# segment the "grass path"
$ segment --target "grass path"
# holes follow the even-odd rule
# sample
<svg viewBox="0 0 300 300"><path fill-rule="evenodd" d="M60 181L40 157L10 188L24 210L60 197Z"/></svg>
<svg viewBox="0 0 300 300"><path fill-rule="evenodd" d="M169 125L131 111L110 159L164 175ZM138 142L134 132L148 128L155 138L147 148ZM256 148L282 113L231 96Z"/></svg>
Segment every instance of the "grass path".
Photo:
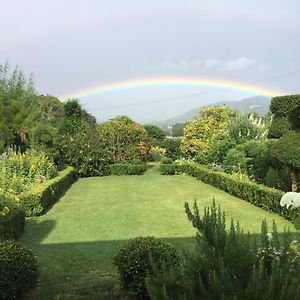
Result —
<svg viewBox="0 0 300 300"><path fill-rule="evenodd" d="M37 256L40 264L41 280L39 288L30 298L35 299L111 299L111 293L117 277L112 264L112 259L118 246L123 241L132 237L151 235L162 238L179 247L191 247L195 233L184 212L184 201L192 202L197 199L200 209L211 204L213 197L225 211L228 219L240 220L241 227L253 233L259 233L261 221L266 218L270 224L274 218L280 232L285 227L292 227L292 224L278 216L255 207L248 203L188 176L159 176L156 166L146 172L145 176L115 176L80 179L50 211L43 216L29 219L26 226L26 231L21 241L28 245Z"/></svg>

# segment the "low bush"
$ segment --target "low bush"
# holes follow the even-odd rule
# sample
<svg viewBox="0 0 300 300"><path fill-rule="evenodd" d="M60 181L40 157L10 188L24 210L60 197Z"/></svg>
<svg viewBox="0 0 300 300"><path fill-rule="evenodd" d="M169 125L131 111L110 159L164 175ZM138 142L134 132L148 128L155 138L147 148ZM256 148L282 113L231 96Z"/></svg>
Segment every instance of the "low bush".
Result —
<svg viewBox="0 0 300 300"><path fill-rule="evenodd" d="M122 163L118 164L114 164L110 166L110 170L112 175L142 175L147 170L147 166L144 164L135 164Z"/></svg>
<svg viewBox="0 0 300 300"><path fill-rule="evenodd" d="M0 240L11 239L17 239L21 236L24 231L25 223L25 213L23 209L17 207L16 203L3 195L0 195Z"/></svg>
<svg viewBox="0 0 300 300"><path fill-rule="evenodd" d="M163 164L172 164L173 162L174 161L170 158L166 157L167 158L163 158L161 162Z"/></svg>
<svg viewBox="0 0 300 300"><path fill-rule="evenodd" d="M176 173L177 166L174 164L160 164L159 169L161 175L175 175Z"/></svg>
<svg viewBox="0 0 300 300"><path fill-rule="evenodd" d="M40 184L34 186L29 190L22 193L19 197L19 206L25 210L26 216L32 216L41 215L48 208L58 200L74 182L76 178L75 177L74 170L72 167L68 167L60 172L58 176L52 179L46 181Z"/></svg>
<svg viewBox="0 0 300 300"><path fill-rule="evenodd" d="M272 211L281 215L285 218L293 221L300 212L300 209L290 210L280 206L280 201L284 193L283 191L261 185L246 179L240 179L235 176L221 172L211 170L203 166L191 163L181 163L183 164L162 165L164 169L160 169L162 175L187 174L197 178L203 182L216 187L232 195L249 202L254 205L262 208L268 211Z"/></svg>
<svg viewBox="0 0 300 300"><path fill-rule="evenodd" d="M134 159L130 162L132 163L130 164L137 165L143 164L142 160L137 158L138 159Z"/></svg>
<svg viewBox="0 0 300 300"><path fill-rule="evenodd" d="M4 241L0 243L0 299L15 299L25 295L29 291L37 286L38 275L37 260L31 251L24 246L11 241Z"/></svg>
<svg viewBox="0 0 300 300"><path fill-rule="evenodd" d="M151 276L154 268L156 272L163 269L169 269L174 266L179 265L180 261L180 258L175 248L153 237L141 237L137 238L131 239L124 243L119 249L117 254L114 259L114 263L119 272L122 285L132 296L146 297L147 293L145 281L146 276Z"/></svg>

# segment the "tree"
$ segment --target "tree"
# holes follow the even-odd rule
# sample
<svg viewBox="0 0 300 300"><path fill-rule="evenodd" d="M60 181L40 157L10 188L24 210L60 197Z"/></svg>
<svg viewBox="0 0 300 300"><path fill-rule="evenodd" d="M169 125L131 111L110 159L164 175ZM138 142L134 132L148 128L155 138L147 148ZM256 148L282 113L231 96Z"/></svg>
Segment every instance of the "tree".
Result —
<svg viewBox="0 0 300 300"><path fill-rule="evenodd" d="M298 187L298 179L300 167L300 129L299 131L300 123L300 95L287 95L289 96L273 97L270 108L273 115L273 120L270 128L269 137L275 138L279 138L277 142L271 147L271 156L277 160L282 166L285 166L289 169L291 181L291 191L297 191Z"/></svg>
<svg viewBox="0 0 300 300"><path fill-rule="evenodd" d="M298 189L298 176L300 168L300 131L289 131L280 138L279 138L277 142L272 145L271 150L271 155L279 161L283 165L288 166L290 172L291 184L291 190L295 193Z"/></svg>
<svg viewBox="0 0 300 300"><path fill-rule="evenodd" d="M208 153L212 146L214 142L224 139L228 134L228 123L230 116L230 111L226 108L222 106L217 107L210 107L202 108L200 112L200 117L186 126L184 130L184 136L182 140L181 146L181 150L184 155L188 157L202 156Z"/></svg>
<svg viewBox="0 0 300 300"><path fill-rule="evenodd" d="M149 138L150 136L151 141L151 145L154 146L161 146L161 144L166 136L166 132L162 129L160 127L153 125L147 124L142 127L147 131Z"/></svg>
<svg viewBox="0 0 300 300"><path fill-rule="evenodd" d="M184 134L184 129L187 124L188 123L176 123L176 124L172 126L172 136L175 137L182 137Z"/></svg>
<svg viewBox="0 0 300 300"><path fill-rule="evenodd" d="M107 148L109 154L112 162L115 163L130 161L133 159L138 158L145 160L149 153L150 148L149 143L149 137L146 130L140 125L136 123L126 116L122 116L110 120L106 122L99 125L99 135L100 141L103 146Z"/></svg>

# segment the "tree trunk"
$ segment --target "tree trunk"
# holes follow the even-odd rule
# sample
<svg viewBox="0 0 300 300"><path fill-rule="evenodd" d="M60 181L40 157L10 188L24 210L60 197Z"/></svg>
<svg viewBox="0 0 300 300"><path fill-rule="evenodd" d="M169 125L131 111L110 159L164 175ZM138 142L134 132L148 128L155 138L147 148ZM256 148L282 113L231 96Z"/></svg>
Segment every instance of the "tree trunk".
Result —
<svg viewBox="0 0 300 300"><path fill-rule="evenodd" d="M291 188L292 192L297 192L298 188L298 176L297 172L293 169L291 169Z"/></svg>

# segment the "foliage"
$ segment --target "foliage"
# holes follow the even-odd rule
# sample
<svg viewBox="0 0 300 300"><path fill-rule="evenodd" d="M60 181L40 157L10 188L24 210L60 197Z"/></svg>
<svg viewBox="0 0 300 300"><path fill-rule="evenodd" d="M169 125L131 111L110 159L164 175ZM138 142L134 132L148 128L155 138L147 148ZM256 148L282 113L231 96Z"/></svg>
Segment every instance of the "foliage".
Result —
<svg viewBox="0 0 300 300"><path fill-rule="evenodd" d="M163 164L172 164L173 162L174 161L170 158L167 157L165 158L160 162Z"/></svg>
<svg viewBox="0 0 300 300"><path fill-rule="evenodd" d="M142 297L147 295L145 280L146 276L151 276L153 272L153 267L158 272L163 269L166 270L180 264L180 258L175 248L153 237L141 237L137 238L131 239L126 242L119 248L114 260L114 263L119 272L122 285L131 295Z"/></svg>
<svg viewBox="0 0 300 300"><path fill-rule="evenodd" d="M235 224L231 221L230 229L226 230L226 222L225 213L221 211L220 207L216 207L215 203L209 208L205 208L202 218L199 213L196 201L192 212L187 202L185 205L186 213L193 225L198 231L196 238L197 242L195 251L185 255L185 259L181 267L171 271L167 270L156 274L146 282L151 299L252 299L300 299L300 287L298 283L298 276L300 269L300 257L289 248L293 236L285 232L283 236L283 242L280 241L275 222L273 225L273 232L269 234L266 222L262 221L261 244L259 249L254 240L240 228L239 223Z"/></svg>
<svg viewBox="0 0 300 300"><path fill-rule="evenodd" d="M60 165L65 166L69 165L74 167L76 172L80 177L98 176L109 175L109 155L104 146L100 144L97 129L97 124L95 118L88 114L80 105L77 101L73 100L65 103L64 110L65 117L59 131L61 137L56 146L58 148L59 156L56 162Z"/></svg>
<svg viewBox="0 0 300 300"><path fill-rule="evenodd" d="M234 173L246 173L247 171L247 163L248 161L246 155L244 151L239 151L239 150L235 148L236 149L230 149L227 154L225 159L224 160L224 168L225 172L233 174Z"/></svg>
<svg viewBox="0 0 300 300"><path fill-rule="evenodd" d="M163 142L163 146L165 149L164 155L169 158L174 159L172 160L179 159L182 155L182 153L180 149L181 139L179 138L166 138Z"/></svg>
<svg viewBox="0 0 300 300"><path fill-rule="evenodd" d="M0 193L0 240L7 239L17 239L21 236L24 231L25 223L25 214L23 209L17 207L17 204L13 201L5 196L5 195Z"/></svg>
<svg viewBox="0 0 300 300"><path fill-rule="evenodd" d="M273 97L270 107L270 111L274 114L278 113L282 116L290 117L293 111L297 109L300 105L300 95L286 95L288 96L283 96Z"/></svg>
<svg viewBox="0 0 300 300"><path fill-rule="evenodd" d="M110 171L112 175L143 175L146 170L147 170L147 166L144 164L124 163L120 163L118 164L114 164L110 165Z"/></svg>
<svg viewBox="0 0 300 300"><path fill-rule="evenodd" d="M270 167L267 172L265 178L265 184L269 187L275 188L279 188L280 187L279 185L280 177L278 169L277 169Z"/></svg>
<svg viewBox="0 0 300 300"><path fill-rule="evenodd" d="M37 260L31 251L24 246L18 244L11 241L4 241L0 243L0 292L1 290L0 299L4 300L9 299L15 299L25 295L27 292L36 287L38 278Z"/></svg>
<svg viewBox="0 0 300 300"><path fill-rule="evenodd" d="M176 123L176 124L172 126L172 136L175 137L183 137L184 133L184 129L187 124L188 123Z"/></svg>
<svg viewBox="0 0 300 300"><path fill-rule="evenodd" d="M296 210L291 211L280 206L280 200L284 192L258 184L247 179L239 179L238 177L221 172L211 170L205 167L192 163L183 163L181 164L166 165L169 169L169 175L180 174L187 174L197 178L203 182L216 187L232 195L249 202L254 205L262 208L266 210L275 212L282 216L288 220L294 220L297 215L300 211Z"/></svg>
<svg viewBox="0 0 300 300"><path fill-rule="evenodd" d="M158 126L147 124L148 125L143 125L143 127L146 131L148 135L150 138L150 142L151 146L155 147L156 146L161 146L161 144L163 141L166 135L166 132Z"/></svg>
<svg viewBox="0 0 300 300"><path fill-rule="evenodd" d="M19 153L10 149L8 152L3 153L0 157L0 188L4 193L12 195L18 195L22 192L29 188L29 187L55 177L57 174L57 169L52 160L47 157L44 153L31 150L28 150L24 153Z"/></svg>
<svg viewBox="0 0 300 300"><path fill-rule="evenodd" d="M16 68L10 73L8 64L1 66L0 64L0 139L1 143L0 148L1 153L5 148L14 144L25 149L28 142L29 130L24 121L30 112L33 104L35 102L34 95L34 90L31 78L27 80L23 72Z"/></svg>
<svg viewBox="0 0 300 300"><path fill-rule="evenodd" d="M210 107L202 108L200 112L200 118L190 123L185 127L184 132L184 136L181 143L181 150L183 154L187 157L194 157L198 155L204 155L208 153L212 146L214 142L224 139L228 134L228 122L230 117L230 113L228 109L224 107L221 106L217 107Z"/></svg>
<svg viewBox="0 0 300 300"><path fill-rule="evenodd" d="M42 214L62 196L70 186L74 183L75 179L74 168L68 167L59 173L59 175L52 179L46 181L38 185L33 186L32 188L24 192L19 195L19 206L25 210L26 216L33 216Z"/></svg>
<svg viewBox="0 0 300 300"><path fill-rule="evenodd" d="M175 175L176 173L176 165L172 164L160 164L159 169L161 175Z"/></svg>
<svg viewBox="0 0 300 300"><path fill-rule="evenodd" d="M229 133L228 135L231 140L235 141L236 144L241 144L247 141L252 140L263 139L266 135L268 130L266 125L264 121L263 121L261 117L256 118L253 114L247 115L243 115L239 113L234 113L230 118L228 127Z"/></svg>
<svg viewBox="0 0 300 300"><path fill-rule="evenodd" d="M113 163L119 163L131 161L132 159L137 158L144 160L147 158L150 149L149 144L149 138L147 132L144 128L127 117L123 116L112 119L105 123L99 124L99 135L102 147L107 149L110 158Z"/></svg>
<svg viewBox="0 0 300 300"><path fill-rule="evenodd" d="M278 117L275 115L272 120L272 124L269 131L268 136L270 138L275 138L275 139L279 138L292 129L292 126L287 117Z"/></svg>
<svg viewBox="0 0 300 300"><path fill-rule="evenodd" d="M165 153L165 148L160 147L156 146L155 147L151 147L150 150L149 155L150 153L150 160L153 161L160 161L164 155Z"/></svg>
<svg viewBox="0 0 300 300"><path fill-rule="evenodd" d="M279 162L285 165L291 166L291 167L296 169L300 169L300 132L294 131L290 131L284 135L275 143L273 145L271 149L271 155L276 158Z"/></svg>
<svg viewBox="0 0 300 300"><path fill-rule="evenodd" d="M277 160L278 160L280 164L286 166L290 169L291 183L292 183L291 190L296 192L298 188L298 179L300 167L300 131L290 131L279 138L277 142L272 145L271 150L271 156Z"/></svg>

